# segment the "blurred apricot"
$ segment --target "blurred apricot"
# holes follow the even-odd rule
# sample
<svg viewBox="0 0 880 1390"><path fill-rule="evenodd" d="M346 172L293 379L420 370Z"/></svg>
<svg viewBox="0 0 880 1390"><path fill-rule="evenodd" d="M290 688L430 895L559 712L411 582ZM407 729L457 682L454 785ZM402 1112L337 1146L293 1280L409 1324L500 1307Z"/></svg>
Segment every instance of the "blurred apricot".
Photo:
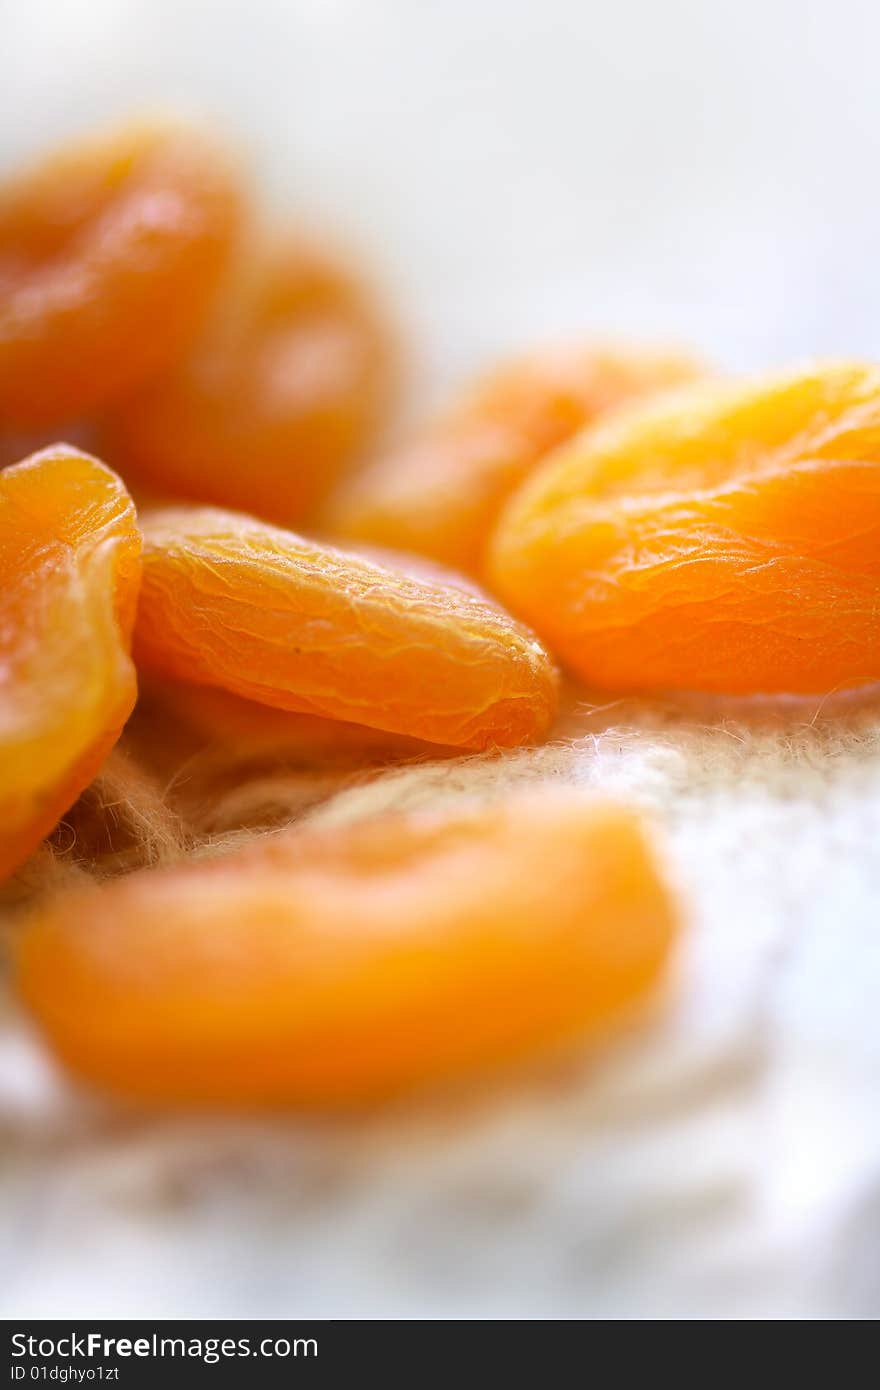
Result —
<svg viewBox="0 0 880 1390"><path fill-rule="evenodd" d="M191 338L222 276L239 223L240 193L226 156L201 134L170 124L143 124L78 141L0 187L0 426L26 427L73 419L105 406L170 363Z"/></svg>
<svg viewBox="0 0 880 1390"><path fill-rule="evenodd" d="M466 572L480 573L490 530L506 498L548 451L605 413L633 399L695 377L701 370L693 359L678 353L576 347L548 349L512 363L479 382L456 408L400 448L384 456L345 483L330 498L321 521L327 533L347 541L362 540L423 554Z"/></svg>
<svg viewBox="0 0 880 1390"><path fill-rule="evenodd" d="M574 791L531 791L513 793L503 804L383 816L352 825L286 831L226 857L172 869L141 871L104 888L69 894L35 914L17 945L17 981L22 997L63 1062L83 1078L130 1096L165 1103L362 1105L426 1084L493 1067L589 1035L601 1034L640 1003L658 983L675 937L677 915L638 820L627 810L590 802Z"/></svg>
<svg viewBox="0 0 880 1390"><path fill-rule="evenodd" d="M337 259L292 237L243 259L191 353L169 373L126 402L107 422L107 451L128 478L158 498L181 498L238 508L287 525L301 521L373 439L385 416L390 391L391 355L387 330L365 286Z"/></svg>

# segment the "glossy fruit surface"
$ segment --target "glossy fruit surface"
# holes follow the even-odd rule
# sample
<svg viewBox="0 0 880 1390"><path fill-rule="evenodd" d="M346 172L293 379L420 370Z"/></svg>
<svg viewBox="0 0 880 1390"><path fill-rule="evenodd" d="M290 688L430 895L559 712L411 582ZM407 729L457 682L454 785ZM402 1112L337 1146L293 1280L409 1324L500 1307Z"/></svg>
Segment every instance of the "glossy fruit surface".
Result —
<svg viewBox="0 0 880 1390"><path fill-rule="evenodd" d="M133 506L119 478L95 459L60 444L0 473L0 877L5 877L25 859L90 781L116 739L135 701L135 676L128 653L140 574L140 539Z"/></svg>

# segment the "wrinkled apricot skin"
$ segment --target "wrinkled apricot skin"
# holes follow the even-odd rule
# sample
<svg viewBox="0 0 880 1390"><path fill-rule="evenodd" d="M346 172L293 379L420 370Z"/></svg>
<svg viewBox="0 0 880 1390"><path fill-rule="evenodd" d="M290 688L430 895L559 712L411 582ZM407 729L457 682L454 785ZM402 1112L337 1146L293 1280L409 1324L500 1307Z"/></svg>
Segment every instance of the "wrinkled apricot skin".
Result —
<svg viewBox="0 0 880 1390"><path fill-rule="evenodd" d="M239 192L226 161L205 138L180 128L160 125L132 127L71 146L0 188L0 421L6 427L25 428L64 421L98 409L170 364L192 336L222 275L239 222Z"/></svg>
<svg viewBox="0 0 880 1390"><path fill-rule="evenodd" d="M390 390L391 360L387 331L365 288L339 263L303 243L291 239L255 253L225 288L217 309L186 359L156 382L124 403L108 422L106 449L127 476L156 498L180 498L241 509L285 525L295 525L309 514L342 472L372 440L385 414Z"/></svg>
<svg viewBox="0 0 880 1390"><path fill-rule="evenodd" d="M490 568L494 589L539 632L573 672L591 684L623 691L690 690L738 694L769 693L815 694L880 679L880 369L846 363L825 365L742 383L696 386L587 432L551 457L511 500L494 536Z"/></svg>
<svg viewBox="0 0 880 1390"><path fill-rule="evenodd" d="M347 541L365 541L423 554L467 573L481 574L487 539L503 503L543 455L602 414L644 394L674 386L699 374L696 363L683 355L580 347L550 350L516 362L478 384L456 411L434 424L407 445L381 458L341 487L329 500L322 522L327 533Z"/></svg>
<svg viewBox="0 0 880 1390"><path fill-rule="evenodd" d="M367 823L286 832L226 858L175 869L142 871L105 888L69 895L36 914L17 944L17 981L22 997L64 1063L88 1080L127 1095L156 1102L249 1105L360 1106L430 1083L489 1068L606 1029L640 1002L660 978L674 940L677 918L638 821L629 812L560 790L514 794L504 805L375 818Z"/></svg>
<svg viewBox="0 0 880 1390"><path fill-rule="evenodd" d="M354 722L427 741L470 749L515 745L539 737L549 725L557 704L557 676L552 662L535 637L488 598L462 588L455 577L443 584L434 573L428 578L308 540L240 514L213 509L176 508L144 515L144 575L135 636L136 662L153 675L217 687L277 708Z"/></svg>
<svg viewBox="0 0 880 1390"><path fill-rule="evenodd" d="M0 473L0 879L18 867L90 781L117 737L135 699L135 676L128 653L140 574L140 541L133 505L118 477L97 461L66 446L56 446Z"/></svg>

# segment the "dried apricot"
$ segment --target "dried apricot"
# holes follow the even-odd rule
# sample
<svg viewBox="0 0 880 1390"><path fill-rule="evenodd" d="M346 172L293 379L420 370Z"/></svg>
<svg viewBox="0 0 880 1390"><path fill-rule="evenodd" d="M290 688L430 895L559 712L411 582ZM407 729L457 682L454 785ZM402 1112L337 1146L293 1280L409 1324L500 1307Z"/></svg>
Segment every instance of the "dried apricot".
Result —
<svg viewBox="0 0 880 1390"><path fill-rule="evenodd" d="M21 995L65 1063L90 1081L151 1101L332 1105L364 1104L425 1083L500 1064L607 1027L656 985L674 942L676 915L637 818L624 809L592 803L571 790L515 793L502 805L380 817L351 825L288 831L222 859L166 870L144 870L103 888L68 895L37 913L18 944L17 977Z"/></svg>
<svg viewBox="0 0 880 1390"><path fill-rule="evenodd" d="M344 484L329 500L323 522L327 532L347 540L365 540L424 554L471 574L480 572L489 532L504 501L545 453L601 414L633 398L678 383L698 374L695 362L682 355L580 348L550 350L511 364L478 384L458 408L400 449L390 453Z"/></svg>
<svg viewBox="0 0 880 1390"><path fill-rule="evenodd" d="M222 274L239 219L239 193L225 158L202 136L171 125L128 128L68 147L0 189L0 421L17 427L57 422L101 407L170 363L192 335Z"/></svg>
<svg viewBox="0 0 880 1390"><path fill-rule="evenodd" d="M387 332L365 287L333 257L292 238L243 263L189 356L169 373L123 404L108 425L107 450L126 475L157 497L175 497L239 508L285 525L300 522L371 439L383 417L389 392L390 356Z"/></svg>
<svg viewBox="0 0 880 1390"><path fill-rule="evenodd" d="M220 509L165 509L144 517L144 577L135 637L137 663L157 675L219 687L278 708L346 720L434 742L470 748L524 743L546 731L556 709L557 679L552 662L535 637L488 598L462 588L455 575L446 583L311 541L243 515Z"/></svg>
<svg viewBox="0 0 880 1390"><path fill-rule="evenodd" d="M0 473L0 846L0 878L21 864L91 779L116 738L135 700L135 677L128 653L140 572L140 541L133 506L120 480L98 461L65 446L56 446Z"/></svg>
<svg viewBox="0 0 880 1390"><path fill-rule="evenodd" d="M152 681L142 693L145 709L167 716L184 725L207 746L225 747L242 760L263 754L305 765L352 764L358 766L426 756L435 758L443 751L433 744L359 724L269 707L219 688L166 681Z"/></svg>
<svg viewBox="0 0 880 1390"><path fill-rule="evenodd" d="M830 364L742 383L695 386L589 431L549 459L511 500L495 535L490 567L497 591L542 634L573 671L592 684L624 690L685 689L737 693L817 693L880 677L880 369L856 364Z"/></svg>

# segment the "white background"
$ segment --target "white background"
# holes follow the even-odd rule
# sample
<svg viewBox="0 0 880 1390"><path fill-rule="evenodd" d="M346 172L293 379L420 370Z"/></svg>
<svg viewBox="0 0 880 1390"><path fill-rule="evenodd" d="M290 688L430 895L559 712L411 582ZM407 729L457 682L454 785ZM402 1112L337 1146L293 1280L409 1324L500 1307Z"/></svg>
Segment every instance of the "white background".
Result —
<svg viewBox="0 0 880 1390"><path fill-rule="evenodd" d="M679 1001L657 1030L607 1063L513 1092L356 1126L151 1120L107 1110L65 1092L9 1011L0 1038L0 1306L6 1314L652 1315L863 1316L880 1308L880 1123L877 1118L880 874L877 863L880 743L872 717L854 727L809 722L758 737L733 726L657 729L649 716L625 714L573 754L546 755L537 772L628 791L662 821L692 915ZM563 333L682 339L736 370L817 354L880 355L880 9L870 1L741 0L728 4L681 0L286 0L188 0L0 0L0 161L4 166L85 125L155 103L208 114L244 145L277 205L346 236L376 264L406 329L414 393L433 399L497 352ZM387 798L440 794L431 777L390 783Z"/></svg>
<svg viewBox="0 0 880 1390"><path fill-rule="evenodd" d="M345 232L379 261L433 378L457 375L497 349L565 330L682 337L733 367L752 367L811 353L880 353L880 194L880 91L876 69L880 23L872 0L743 0L724 4L700 0L437 0L52 0L0 0L3 81L0 85L0 158L6 166L58 136L133 108L158 103L208 114L240 141L283 206Z"/></svg>

